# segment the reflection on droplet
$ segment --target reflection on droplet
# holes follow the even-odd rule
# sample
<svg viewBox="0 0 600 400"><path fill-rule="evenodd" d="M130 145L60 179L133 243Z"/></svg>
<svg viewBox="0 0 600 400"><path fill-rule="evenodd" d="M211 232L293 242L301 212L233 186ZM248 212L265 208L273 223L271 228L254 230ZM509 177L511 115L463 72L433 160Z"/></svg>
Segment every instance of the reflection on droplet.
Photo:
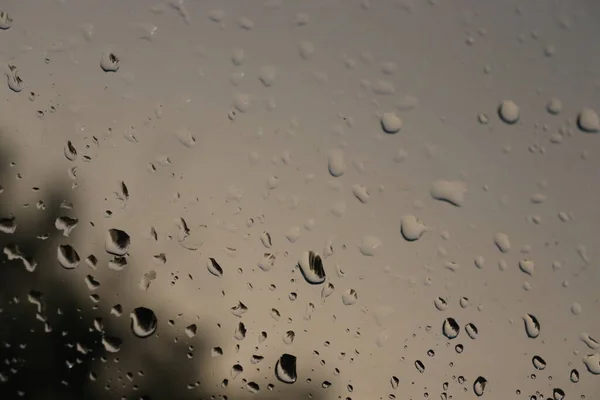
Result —
<svg viewBox="0 0 600 400"><path fill-rule="evenodd" d="M415 241L419 239L427 230L426 225L419 219L413 215L406 215L402 217L401 224L401 234L405 240L410 241Z"/></svg>
<svg viewBox="0 0 600 400"><path fill-rule="evenodd" d="M139 338L146 338L150 336L155 332L157 328L158 322L157 318L155 314L151 309L143 307L138 307L133 310L130 315L131 325L131 330L134 335Z"/></svg>
<svg viewBox="0 0 600 400"><path fill-rule="evenodd" d="M453 339L457 337L460 331L460 327L456 320L450 317L445 319L443 323L442 330L443 334L449 339Z"/></svg>
<svg viewBox="0 0 600 400"><path fill-rule="evenodd" d="M510 100L505 100L499 105L498 110L498 115L505 123L510 124L515 124L519 120L520 114L519 108L516 103Z"/></svg>
<svg viewBox="0 0 600 400"><path fill-rule="evenodd" d="M484 377L480 376L474 381L473 385L473 389L474 393L478 396L482 396L484 393L487 385L487 381Z"/></svg>
<svg viewBox="0 0 600 400"><path fill-rule="evenodd" d="M130 236L125 232L121 230L117 229L109 229L106 236L105 243L105 250L110 254L117 256L122 256L126 255L130 244Z"/></svg>
<svg viewBox="0 0 600 400"><path fill-rule="evenodd" d="M16 231L17 227L16 217L12 216L4 217L0 218L0 232L2 232L8 234L12 234Z"/></svg>
<svg viewBox="0 0 600 400"><path fill-rule="evenodd" d="M524 323L527 336L530 338L536 338L539 336L540 332L540 326L539 322L535 316L531 314L526 314L523 318Z"/></svg>
<svg viewBox="0 0 600 400"><path fill-rule="evenodd" d="M348 306L356 303L358 297L357 292L353 289L348 289L342 293L342 300L343 304Z"/></svg>
<svg viewBox="0 0 600 400"><path fill-rule="evenodd" d="M545 360L541 357L537 355L532 358L532 363L534 367L538 370L543 370L546 368L546 364Z"/></svg>
<svg viewBox="0 0 600 400"><path fill-rule="evenodd" d="M322 284L326 280L326 275L321 257L316 253L312 251L303 252L297 265L306 281L311 284Z"/></svg>
<svg viewBox="0 0 600 400"><path fill-rule="evenodd" d="M368 235L363 237L359 245L359 250L363 255L368 256L374 256L379 249L382 245L381 240L374 236Z"/></svg>
<svg viewBox="0 0 600 400"><path fill-rule="evenodd" d="M238 317L240 317L247 312L248 308L242 302L238 301L238 302L235 306L230 309L232 314Z"/></svg>
<svg viewBox="0 0 600 400"><path fill-rule="evenodd" d="M292 384L297 381L296 363L296 357L292 355L288 354L282 354L276 364L275 370L275 374L278 380L284 383L288 384Z"/></svg>
<svg viewBox="0 0 600 400"><path fill-rule="evenodd" d="M79 265L80 259L79 255L76 251L72 246L67 244L68 245L59 245L57 249L57 258L59 263L63 268L68 269L74 269Z"/></svg>

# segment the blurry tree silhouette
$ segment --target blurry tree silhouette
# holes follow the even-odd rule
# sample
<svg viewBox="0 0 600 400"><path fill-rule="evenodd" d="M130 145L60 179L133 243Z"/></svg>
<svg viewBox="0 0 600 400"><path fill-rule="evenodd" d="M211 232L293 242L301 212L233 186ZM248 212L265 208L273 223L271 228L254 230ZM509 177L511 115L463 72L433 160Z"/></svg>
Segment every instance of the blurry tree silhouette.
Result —
<svg viewBox="0 0 600 400"><path fill-rule="evenodd" d="M198 382L199 371L210 371L211 365L198 365L198 360L209 358L211 339L200 334L194 338L194 357L190 361L186 356L189 344L161 334L160 352L129 351L112 354L107 352L102 343L102 330L112 332L116 325L130 324L126 309L121 319L110 318L90 301L83 302L82 297L64 278L65 270L57 264L57 246L65 242L60 231L55 228L56 217L67 215L75 216L68 206L73 201L72 192L65 182L39 182L44 188L32 190L42 203L24 205L19 203L19 193L11 183L0 196L0 218L4 218L0 235L0 245L4 250L0 273L0 399L103 399L107 398L198 399L219 398L219 387L209 388ZM316 393L311 394L293 385L278 384L275 390L269 391L261 381L261 390L257 393L245 392L233 397L258 399L283 398L294 399L317 398ZM15 178L16 172L4 161L0 167L0 184ZM94 377L105 368L113 378L109 380ZM156 346L156 337L139 340L147 346ZM14 233L10 233L11 218L14 214L18 225ZM140 371L127 371L124 366L141 365ZM7 150L3 149L0 159L8 160ZM27 271L26 264L31 268L35 261L37 265L34 271ZM123 348L133 339L125 337ZM42 189L50 189L45 196Z"/></svg>

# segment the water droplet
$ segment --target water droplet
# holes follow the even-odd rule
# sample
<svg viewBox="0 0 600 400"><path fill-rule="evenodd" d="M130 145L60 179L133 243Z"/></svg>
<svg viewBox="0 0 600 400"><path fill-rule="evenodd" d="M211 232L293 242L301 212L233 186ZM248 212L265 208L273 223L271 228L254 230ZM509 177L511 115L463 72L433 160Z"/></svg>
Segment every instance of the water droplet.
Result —
<svg viewBox="0 0 600 400"><path fill-rule="evenodd" d="M545 369L547 364L546 363L544 359L537 355L532 358L532 363L534 367L538 370L543 370Z"/></svg>
<svg viewBox="0 0 600 400"><path fill-rule="evenodd" d="M196 139L195 137L189 129L189 128L185 127L176 131L176 136L178 141L185 146L185 147L190 148L194 147L196 144Z"/></svg>
<svg viewBox="0 0 600 400"><path fill-rule="evenodd" d="M106 236L105 243L105 250L110 254L117 256L126 256L130 243L130 236L125 232L121 230L117 229L109 229Z"/></svg>
<svg viewBox="0 0 600 400"><path fill-rule="evenodd" d="M288 354L282 354L276 364L275 371L276 378L280 381L287 384L292 384L297 381L296 362L297 360L295 356Z"/></svg>
<svg viewBox="0 0 600 400"><path fill-rule="evenodd" d="M261 233L260 239L264 247L270 249L272 246L272 242L271 235L267 232L266 231Z"/></svg>
<svg viewBox="0 0 600 400"><path fill-rule="evenodd" d="M339 177L343 175L347 168L346 164L344 160L344 153L342 149L332 149L328 154L328 166L330 174L335 177Z"/></svg>
<svg viewBox="0 0 600 400"><path fill-rule="evenodd" d="M236 316L241 318L243 314L244 314L247 312L248 308L242 302L238 301L238 302L235 306L230 309L232 314Z"/></svg>
<svg viewBox="0 0 600 400"><path fill-rule="evenodd" d="M390 380L390 383L393 390L396 390L398 388L399 384L399 378L395 376L392 376Z"/></svg>
<svg viewBox="0 0 600 400"><path fill-rule="evenodd" d="M519 267L521 271L531 276L533 275L535 269L535 265L533 261L528 259L524 259L520 261L519 262Z"/></svg>
<svg viewBox="0 0 600 400"><path fill-rule="evenodd" d="M0 231L7 234L12 234L16 231L17 227L17 223L15 217L11 215L11 216L0 218Z"/></svg>
<svg viewBox="0 0 600 400"><path fill-rule="evenodd" d="M415 241L419 239L427 230L426 225L419 219L413 215L406 215L402 217L401 224L401 234L405 240L410 241Z"/></svg>
<svg viewBox="0 0 600 400"><path fill-rule="evenodd" d="M239 322L234 333L234 338L239 341L243 340L246 336L247 330L244 323L243 322Z"/></svg>
<svg viewBox="0 0 600 400"><path fill-rule="evenodd" d="M511 247L510 241L508 235L504 233L496 233L494 237L494 242L499 250L503 253L508 253Z"/></svg>
<svg viewBox="0 0 600 400"><path fill-rule="evenodd" d="M96 281L92 275L87 275L84 280L85 280L86 285L90 291L96 290L100 285L100 284L97 280Z"/></svg>
<svg viewBox="0 0 600 400"><path fill-rule="evenodd" d="M271 253L264 253L263 255L263 259L260 261L258 263L259 268L264 271L268 271L272 269L273 268L275 264L276 258L275 254Z"/></svg>
<svg viewBox="0 0 600 400"><path fill-rule="evenodd" d="M115 353L119 352L121 347L122 341L120 338L112 336L103 336L102 339L102 344L106 351L110 353Z"/></svg>
<svg viewBox="0 0 600 400"><path fill-rule="evenodd" d="M585 108L580 111L577 120L577 124L580 129L585 132L590 133L595 133L600 131L600 118L597 113L593 110L589 108Z"/></svg>
<svg viewBox="0 0 600 400"><path fill-rule="evenodd" d="M453 318L449 317L444 320L442 328L442 331L445 337L449 339L453 339L457 337L460 331L460 327L456 320Z"/></svg>
<svg viewBox="0 0 600 400"><path fill-rule="evenodd" d="M483 256L478 256L474 259L474 263L477 268L482 269L484 266L485 260Z"/></svg>
<svg viewBox="0 0 600 400"><path fill-rule="evenodd" d="M312 251L308 251L303 253L297 265L306 281L311 284L322 284L325 280L326 276L323 264L320 256L316 253Z"/></svg>
<svg viewBox="0 0 600 400"><path fill-rule="evenodd" d="M19 74L18 68L15 65L8 63L5 68L5 75L7 78L7 84L9 88L13 91L18 93L24 89L24 84Z"/></svg>
<svg viewBox="0 0 600 400"><path fill-rule="evenodd" d="M348 289L342 293L342 300L343 304L348 306L353 305L357 302L358 297L357 292L353 289Z"/></svg>
<svg viewBox="0 0 600 400"><path fill-rule="evenodd" d="M67 216L60 216L62 217L58 217L55 221L55 228L63 232L63 236L68 237L72 231L77 225L78 223L78 219L76 218L71 218Z"/></svg>
<svg viewBox="0 0 600 400"><path fill-rule="evenodd" d="M598 352L596 353L584 356L582 361L586 367L589 372L595 375L599 375L600 373L600 353Z"/></svg>
<svg viewBox="0 0 600 400"><path fill-rule="evenodd" d="M553 390L553 396L554 400L563 400L565 396L565 392L561 389L560 388L556 388L554 389Z"/></svg>
<svg viewBox="0 0 600 400"><path fill-rule="evenodd" d="M246 30L252 30L254 27L254 22L247 17L243 16L239 18L238 23L239 27Z"/></svg>
<svg viewBox="0 0 600 400"><path fill-rule="evenodd" d="M118 317L122 315L123 309L121 305L120 304L116 304L118 305L113 306L110 311L110 314L115 316Z"/></svg>
<svg viewBox="0 0 600 400"><path fill-rule="evenodd" d="M278 74L278 68L274 66L270 65L265 65L261 67L260 66L258 78L265 87L269 87L274 84Z"/></svg>
<svg viewBox="0 0 600 400"><path fill-rule="evenodd" d="M13 23L13 19L12 18L9 14L3 11L0 11L0 30L6 30L11 28Z"/></svg>
<svg viewBox="0 0 600 400"><path fill-rule="evenodd" d="M127 265L127 259L124 257L115 256L111 261L110 259L108 265L109 269L116 271L122 271Z"/></svg>
<svg viewBox="0 0 600 400"><path fill-rule="evenodd" d="M571 306L571 311L573 315L580 315L582 312L582 307L578 302L574 302Z"/></svg>
<svg viewBox="0 0 600 400"><path fill-rule="evenodd" d="M120 59L110 50L106 50L103 54L100 61L100 66L104 72L117 72L120 66Z"/></svg>
<svg viewBox="0 0 600 400"><path fill-rule="evenodd" d="M215 276L219 278L223 276L223 270L222 268L217 261L213 258L209 258L207 262L207 268L210 273Z"/></svg>
<svg viewBox="0 0 600 400"><path fill-rule="evenodd" d="M236 109L242 113L246 113L250 109L252 101L250 95L243 93L237 93L234 98L233 105Z"/></svg>
<svg viewBox="0 0 600 400"><path fill-rule="evenodd" d="M438 180L433 183L430 193L434 199L447 202L457 207L461 207L464 203L467 186L465 182L457 181Z"/></svg>
<svg viewBox="0 0 600 400"><path fill-rule="evenodd" d="M580 378L578 370L574 369L572 369L570 373L570 381L573 383L578 383Z"/></svg>
<svg viewBox="0 0 600 400"><path fill-rule="evenodd" d="M470 338L474 340L475 339L478 337L478 329L473 323L469 323L465 326L465 330Z"/></svg>
<svg viewBox="0 0 600 400"><path fill-rule="evenodd" d="M402 122L401 118L397 116L394 112L387 112L382 115L380 120L381 126L385 133L394 134L400 131L402 127Z"/></svg>
<svg viewBox="0 0 600 400"><path fill-rule="evenodd" d="M321 298L323 303L327 297L331 296L331 294L333 294L335 288L333 284L330 282L328 282L322 289L321 294Z"/></svg>
<svg viewBox="0 0 600 400"><path fill-rule="evenodd" d="M380 239L374 236L367 235L362 238L359 246L359 250L363 255L368 256L374 256L379 249L383 245Z"/></svg>
<svg viewBox="0 0 600 400"><path fill-rule="evenodd" d="M153 334L154 334L157 329L158 322L155 313L151 309L143 307L138 307L133 310L130 315L131 325L131 330L134 335L139 338L147 338Z"/></svg>
<svg viewBox="0 0 600 400"><path fill-rule="evenodd" d="M474 382L473 385L473 389L474 393L478 396L482 396L484 394L487 384L487 380L483 377L479 376Z"/></svg>
<svg viewBox="0 0 600 400"><path fill-rule="evenodd" d="M283 342L287 345L289 345L293 344L295 337L295 332L291 330L289 330L283 334Z"/></svg>
<svg viewBox="0 0 600 400"><path fill-rule="evenodd" d="M531 314L526 314L523 318L524 323L527 336L530 338L536 338L539 336L540 332L540 326L539 322L535 316Z"/></svg>
<svg viewBox="0 0 600 400"><path fill-rule="evenodd" d="M434 304L436 308L440 311L443 311L447 309L448 305L447 301L441 297L439 297L434 300Z"/></svg>
<svg viewBox="0 0 600 400"><path fill-rule="evenodd" d="M459 301L459 305L463 308L467 308L469 305L469 300L468 298L463 296L464 297L461 297Z"/></svg>
<svg viewBox="0 0 600 400"><path fill-rule="evenodd" d="M352 190L353 194L360 202L364 204L368 202L370 197L370 195L368 190L364 185L358 184L356 184L352 186Z"/></svg>
<svg viewBox="0 0 600 400"><path fill-rule="evenodd" d="M455 352L456 350L457 354L462 354L462 353L464 350L464 346L461 344L457 344L455 347Z"/></svg>
<svg viewBox="0 0 600 400"><path fill-rule="evenodd" d="M70 245L66 244L67 245L59 245L57 249L57 258L59 263L63 268L68 269L73 269L77 267L80 262L80 258L78 254L74 248Z"/></svg>
<svg viewBox="0 0 600 400"><path fill-rule="evenodd" d="M245 51L241 48L237 47L233 49L231 58L232 62L235 66L239 66L243 64L245 60Z"/></svg>
<svg viewBox="0 0 600 400"><path fill-rule="evenodd" d="M308 59L314 54L315 50L314 46L311 42L303 40L299 42L299 53L302 58L306 60Z"/></svg>
<svg viewBox="0 0 600 400"><path fill-rule="evenodd" d="M510 100L505 100L499 105L498 110L498 115L505 123L510 124L515 124L519 120L520 114L519 108L516 103Z"/></svg>
<svg viewBox="0 0 600 400"><path fill-rule="evenodd" d="M416 360L414 364L416 368L420 373L424 373L425 369L425 367L422 361L418 360Z"/></svg>
<svg viewBox="0 0 600 400"><path fill-rule="evenodd" d="M65 145L64 152L65 157L70 161L74 161L77 157L77 151L71 141L67 141Z"/></svg>
<svg viewBox="0 0 600 400"><path fill-rule="evenodd" d="M551 98L547 104L546 107L547 112L553 115L555 115L559 114L562 110L562 102L557 98Z"/></svg>

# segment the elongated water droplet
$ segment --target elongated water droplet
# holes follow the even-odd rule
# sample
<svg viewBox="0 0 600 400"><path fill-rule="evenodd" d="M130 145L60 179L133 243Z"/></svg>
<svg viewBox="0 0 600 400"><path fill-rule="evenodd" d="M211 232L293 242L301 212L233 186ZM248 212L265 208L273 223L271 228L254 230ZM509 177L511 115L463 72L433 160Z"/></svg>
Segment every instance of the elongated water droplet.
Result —
<svg viewBox="0 0 600 400"><path fill-rule="evenodd" d="M578 383L580 378L578 370L574 369L572 369L570 373L570 381L574 383Z"/></svg>
<svg viewBox="0 0 600 400"><path fill-rule="evenodd" d="M599 375L600 373L600 352L598 352L593 354L587 355L583 357L583 362L589 372L595 375Z"/></svg>
<svg viewBox="0 0 600 400"><path fill-rule="evenodd" d="M325 282L326 276L323 264L320 256L313 251L309 251L303 253L297 265L306 281L311 284L321 284Z"/></svg>
<svg viewBox="0 0 600 400"><path fill-rule="evenodd" d="M500 232L501 233L496 233L494 237L494 242L497 247L502 253L506 253L510 251L511 245L508 235Z"/></svg>
<svg viewBox="0 0 600 400"><path fill-rule="evenodd" d="M130 315L131 325L131 330L134 335L139 338L146 338L154 334L157 328L158 322L157 318L155 314L151 309L143 307L138 307L133 310Z"/></svg>
<svg viewBox="0 0 600 400"><path fill-rule="evenodd" d="M396 390L398 388L399 384L399 378L395 376L392 376L390 380L390 383L393 390Z"/></svg>
<svg viewBox="0 0 600 400"><path fill-rule="evenodd" d="M335 287L334 286L331 282L328 282L322 289L321 294L321 298L323 302L324 302L327 297L331 296L331 295L334 291Z"/></svg>
<svg viewBox="0 0 600 400"><path fill-rule="evenodd" d="M264 247L268 248L269 250L272 246L272 242L271 235L267 232L266 231L261 234L260 239Z"/></svg>
<svg viewBox="0 0 600 400"><path fill-rule="evenodd" d="M123 256L127 254L128 249L130 245L130 236L125 232L121 230L117 229L109 229L106 236L105 245L105 250L110 254L117 256Z"/></svg>
<svg viewBox="0 0 600 400"><path fill-rule="evenodd" d="M331 175L335 177L339 177L343 175L347 168L344 158L344 153L342 149L334 149L329 152L328 157L328 168Z"/></svg>
<svg viewBox="0 0 600 400"><path fill-rule="evenodd" d="M195 324L191 324L185 328L185 334L190 338L192 338L196 336L197 332L197 325Z"/></svg>
<svg viewBox="0 0 600 400"><path fill-rule="evenodd" d="M209 258L207 262L207 268L210 273L215 276L219 278L223 276L223 270L222 268L217 261L213 258Z"/></svg>
<svg viewBox="0 0 600 400"><path fill-rule="evenodd" d="M275 370L275 374L278 380L284 383L289 384L293 384L297 379L296 362L297 360L295 356L288 354L282 354L276 364Z"/></svg>
<svg viewBox="0 0 600 400"><path fill-rule="evenodd" d="M235 306L231 308L231 313L236 316L239 317L240 317L247 312L248 308L242 302L238 301L238 302Z"/></svg>
<svg viewBox="0 0 600 400"><path fill-rule="evenodd" d="M475 339L478 337L478 329L473 323L469 323L465 326L465 330L470 338L474 340Z"/></svg>
<svg viewBox="0 0 600 400"><path fill-rule="evenodd" d="M467 190L467 186L465 182L458 181L438 180L433 183L430 193L434 199L446 202L460 208L464 203Z"/></svg>
<svg viewBox="0 0 600 400"><path fill-rule="evenodd" d="M291 330L289 330L283 334L283 342L288 345L289 345L293 344L295 337L295 332Z"/></svg>
<svg viewBox="0 0 600 400"><path fill-rule="evenodd" d="M453 318L449 317L444 320L442 328L442 331L445 337L449 339L453 339L457 337L460 331L460 327L456 320Z"/></svg>
<svg viewBox="0 0 600 400"><path fill-rule="evenodd" d="M73 269L77 267L80 262L80 258L77 252L72 246L67 244L68 245L59 245L57 251L57 258L59 263L63 268L68 269Z"/></svg>
<svg viewBox="0 0 600 400"><path fill-rule="evenodd" d="M539 322L535 316L531 314L526 314L523 318L524 323L527 336L530 338L536 338L539 336L540 332L540 326Z"/></svg>
<svg viewBox="0 0 600 400"><path fill-rule="evenodd" d="M416 360L414 364L416 368L420 373L424 373L425 369L424 363L422 361L418 360Z"/></svg>

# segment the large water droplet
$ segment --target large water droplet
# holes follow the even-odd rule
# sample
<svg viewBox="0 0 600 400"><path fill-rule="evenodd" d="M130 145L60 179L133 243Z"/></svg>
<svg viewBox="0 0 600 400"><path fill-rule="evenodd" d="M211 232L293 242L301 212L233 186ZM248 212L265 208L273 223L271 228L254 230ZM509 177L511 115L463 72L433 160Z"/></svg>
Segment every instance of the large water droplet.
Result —
<svg viewBox="0 0 600 400"><path fill-rule="evenodd" d="M363 255L368 256L374 256L379 248L383 245L380 239L374 236L367 235L362 238L359 246L359 250Z"/></svg>
<svg viewBox="0 0 600 400"><path fill-rule="evenodd" d="M465 326L465 330L467 334L470 338L474 340L475 339L478 337L478 329L473 323L469 323Z"/></svg>
<svg viewBox="0 0 600 400"><path fill-rule="evenodd" d="M598 114L593 110L589 108L585 108L580 111L577 120L577 124L580 129L585 132L591 133L595 133L600 131L600 118Z"/></svg>
<svg viewBox="0 0 600 400"><path fill-rule="evenodd" d="M284 383L288 384L292 384L297 381L296 362L297 360L295 356L288 354L282 354L276 364L275 370L275 374L278 380Z"/></svg>
<svg viewBox="0 0 600 400"><path fill-rule="evenodd" d="M390 134L394 134L400 131L402 127L402 120L393 112L385 112L381 117L380 123L382 128L386 133Z"/></svg>
<svg viewBox="0 0 600 400"><path fill-rule="evenodd" d="M473 389L474 393L478 396L482 396L484 393L487 385L487 381L484 377L480 376L474 381L473 385Z"/></svg>
<svg viewBox="0 0 600 400"><path fill-rule="evenodd" d="M536 338L539 336L540 332L540 326L539 322L535 316L531 314L526 314L523 318L524 323L527 336L530 338Z"/></svg>
<svg viewBox="0 0 600 400"><path fill-rule="evenodd" d="M141 338L146 338L154 334L157 328L158 322L157 318L155 314L151 309L143 307L138 307L133 310L130 315L131 323L131 330L136 337Z"/></svg>
<svg viewBox="0 0 600 400"><path fill-rule="evenodd" d="M419 239L427 230L426 225L419 219L413 215L406 215L402 217L401 224L401 233L405 240L410 241L415 241Z"/></svg>
<svg viewBox="0 0 600 400"><path fill-rule="evenodd" d="M438 180L433 183L430 193L434 199L447 202L457 207L461 207L464 203L465 199L465 195L468 189L465 182L457 181Z"/></svg>
<svg viewBox="0 0 600 400"><path fill-rule="evenodd" d="M589 372L595 375L599 375L600 373L600 353L598 352L596 353L584 356L582 361L586 367Z"/></svg>
<svg viewBox="0 0 600 400"><path fill-rule="evenodd" d="M207 262L207 268L210 273L215 276L219 278L223 276L223 270L222 268L217 261L213 258L209 258Z"/></svg>
<svg viewBox="0 0 600 400"><path fill-rule="evenodd" d="M532 358L532 363L534 367L538 370L543 370L546 368L546 364L545 360L541 357L537 355Z"/></svg>
<svg viewBox="0 0 600 400"><path fill-rule="evenodd" d="M343 175L347 168L344 158L344 153L342 149L332 149L328 154L328 168L331 175L335 177L339 177Z"/></svg>
<svg viewBox="0 0 600 400"><path fill-rule="evenodd" d="M499 250L503 253L506 253L510 251L511 246L509 238L507 234L503 233L499 232L501 233L496 233L494 237L494 242Z"/></svg>
<svg viewBox="0 0 600 400"><path fill-rule="evenodd" d="M59 245L57 249L57 258L59 263L63 268L68 269L73 269L77 267L80 262L80 258L77 252L72 246L67 244L68 245Z"/></svg>
<svg viewBox="0 0 600 400"><path fill-rule="evenodd" d="M519 120L520 114L519 108L516 103L510 100L505 100L499 105L498 110L498 115L505 123L510 124L515 124Z"/></svg>
<svg viewBox="0 0 600 400"><path fill-rule="evenodd" d="M105 245L105 250L110 254L117 256L122 256L126 255L130 244L130 236L125 232L121 230L117 229L109 229L106 236Z"/></svg>
<svg viewBox="0 0 600 400"><path fill-rule="evenodd" d="M297 265L306 281L311 284L322 284L325 280L326 276L323 264L320 256L313 251L309 251L303 253Z"/></svg>
<svg viewBox="0 0 600 400"><path fill-rule="evenodd" d="M554 388L553 391L553 396L554 400L563 400L565 396L565 392L561 389L559 388Z"/></svg>
<svg viewBox="0 0 600 400"><path fill-rule="evenodd" d="M460 331L460 327L456 320L450 317L445 319L443 323L442 330L443 334L449 339L453 339L457 337Z"/></svg>

